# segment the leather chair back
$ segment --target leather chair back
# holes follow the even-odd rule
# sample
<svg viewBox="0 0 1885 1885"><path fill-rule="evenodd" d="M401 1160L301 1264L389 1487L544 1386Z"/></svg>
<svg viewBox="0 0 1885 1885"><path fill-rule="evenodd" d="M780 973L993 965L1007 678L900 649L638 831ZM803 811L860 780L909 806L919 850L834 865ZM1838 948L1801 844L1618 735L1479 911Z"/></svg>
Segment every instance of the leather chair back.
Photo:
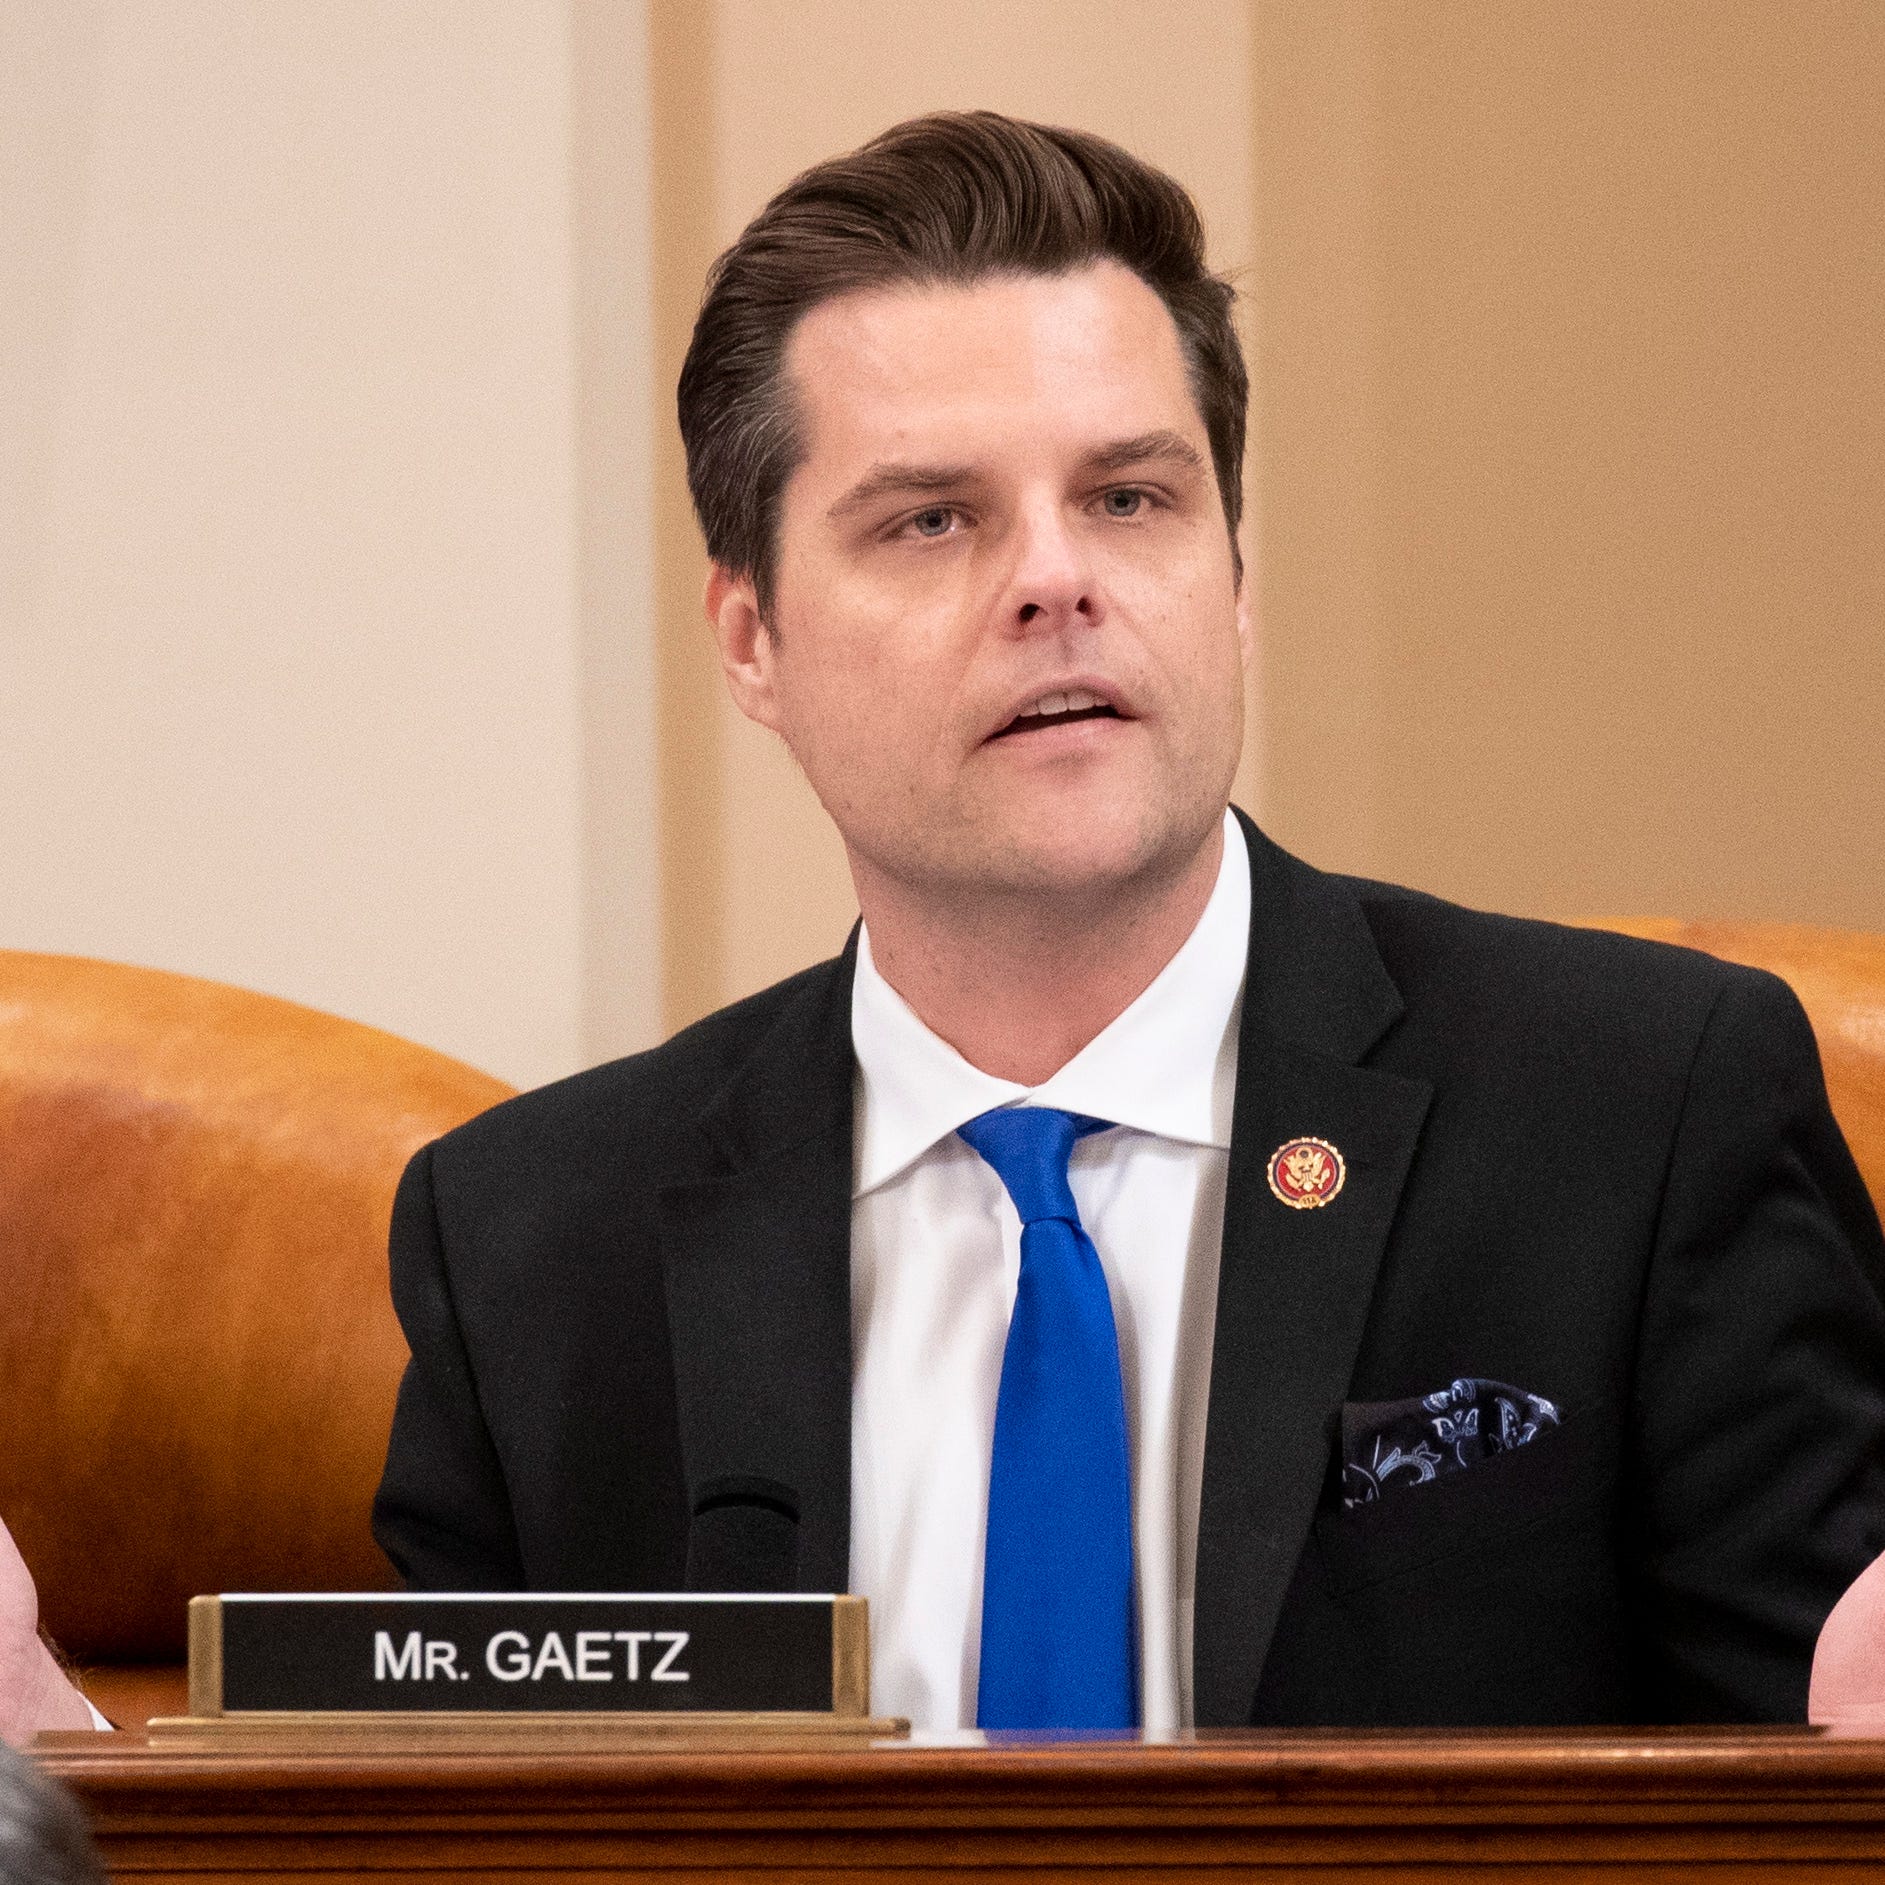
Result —
<svg viewBox="0 0 1885 1885"><path fill-rule="evenodd" d="M1781 975L1799 996L1816 1033L1831 1102L1876 1206L1885 1217L1885 935L1791 924L1691 922L1668 918L1593 919L1590 925L1683 945Z"/></svg>
<svg viewBox="0 0 1885 1885"><path fill-rule="evenodd" d="M0 952L0 1509L39 1585L45 1626L80 1663L169 1662L183 1656L186 1600L200 1591L378 1588L392 1581L367 1527L405 1349L387 1297L385 1247L391 1197L404 1162L419 1145L510 1094L506 1084L398 1037L281 1001L205 981L97 961Z"/></svg>

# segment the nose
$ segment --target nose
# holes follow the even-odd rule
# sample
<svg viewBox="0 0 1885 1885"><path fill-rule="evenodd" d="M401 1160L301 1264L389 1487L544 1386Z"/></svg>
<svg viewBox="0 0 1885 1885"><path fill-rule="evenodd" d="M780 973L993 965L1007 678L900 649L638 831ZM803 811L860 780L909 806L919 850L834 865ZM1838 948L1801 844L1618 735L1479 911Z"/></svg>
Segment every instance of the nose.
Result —
<svg viewBox="0 0 1885 1885"><path fill-rule="evenodd" d="M1056 503L1045 502L1023 509L1016 524L1016 551L1002 613L1011 633L1021 637L1058 632L1076 624L1097 625L1103 612L1094 568L1085 548Z"/></svg>

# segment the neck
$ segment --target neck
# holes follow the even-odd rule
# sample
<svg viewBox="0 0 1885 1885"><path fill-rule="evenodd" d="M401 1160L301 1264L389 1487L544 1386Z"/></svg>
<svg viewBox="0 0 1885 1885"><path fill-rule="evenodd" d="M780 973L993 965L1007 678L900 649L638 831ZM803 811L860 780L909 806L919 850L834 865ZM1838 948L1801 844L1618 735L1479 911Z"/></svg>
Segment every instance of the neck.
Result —
<svg viewBox="0 0 1885 1885"><path fill-rule="evenodd" d="M980 898L921 896L900 885L859 875L858 889L877 969L924 1024L982 1072L1025 1086L1038 1086L1075 1056L1142 994L1192 934L1212 894L1222 858L1223 826L1220 820L1195 855L1177 870L1086 898L1018 894Z"/></svg>

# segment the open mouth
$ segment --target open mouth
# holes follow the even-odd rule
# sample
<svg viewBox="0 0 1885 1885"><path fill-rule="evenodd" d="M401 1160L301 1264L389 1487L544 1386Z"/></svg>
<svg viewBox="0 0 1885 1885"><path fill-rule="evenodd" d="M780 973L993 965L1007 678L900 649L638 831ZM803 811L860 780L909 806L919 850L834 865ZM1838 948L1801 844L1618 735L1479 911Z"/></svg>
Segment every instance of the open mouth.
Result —
<svg viewBox="0 0 1885 1885"><path fill-rule="evenodd" d="M1112 705L1083 688L1045 694L1029 705L993 737L998 738L1095 719L1118 719L1123 718Z"/></svg>

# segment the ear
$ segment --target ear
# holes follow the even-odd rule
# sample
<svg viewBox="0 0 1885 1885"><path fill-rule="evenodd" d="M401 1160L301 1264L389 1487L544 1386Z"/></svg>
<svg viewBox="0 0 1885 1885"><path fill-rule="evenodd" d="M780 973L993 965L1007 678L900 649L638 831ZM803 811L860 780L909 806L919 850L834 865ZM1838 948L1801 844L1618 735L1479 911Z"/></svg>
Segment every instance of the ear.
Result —
<svg viewBox="0 0 1885 1885"><path fill-rule="evenodd" d="M733 701L746 716L776 732L781 730L776 687L776 642L762 619L752 579L715 564L711 567L704 596L705 613L714 634L723 672Z"/></svg>
<svg viewBox="0 0 1885 1885"><path fill-rule="evenodd" d="M1241 653L1242 666L1247 676L1254 672L1255 652L1255 625L1254 616L1256 584L1250 547L1246 540L1237 583L1235 602L1235 627Z"/></svg>

